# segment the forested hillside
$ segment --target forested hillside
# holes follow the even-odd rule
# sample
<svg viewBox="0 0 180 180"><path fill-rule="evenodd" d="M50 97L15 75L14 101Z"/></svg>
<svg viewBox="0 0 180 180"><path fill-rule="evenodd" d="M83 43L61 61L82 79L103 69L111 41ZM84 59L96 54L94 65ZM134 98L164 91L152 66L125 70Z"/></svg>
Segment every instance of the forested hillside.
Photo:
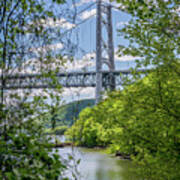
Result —
<svg viewBox="0 0 180 180"><path fill-rule="evenodd" d="M71 126L78 117L80 112L85 108L88 107L92 107L94 105L95 101L94 99L84 99L86 100L81 100L72 102L62 106L58 109L54 117L56 122L55 121L55 126L60 126L62 125ZM47 127L51 127L51 114L49 114L49 122L47 126Z"/></svg>

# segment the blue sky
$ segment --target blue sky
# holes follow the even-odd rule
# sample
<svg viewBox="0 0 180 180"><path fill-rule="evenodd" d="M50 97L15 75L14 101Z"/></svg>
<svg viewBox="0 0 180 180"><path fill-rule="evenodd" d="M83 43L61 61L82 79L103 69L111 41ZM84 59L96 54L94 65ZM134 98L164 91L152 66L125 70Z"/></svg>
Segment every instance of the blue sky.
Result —
<svg viewBox="0 0 180 180"><path fill-rule="evenodd" d="M83 62L86 67L85 59L91 61L95 64L96 37L96 0L69 0L64 4L56 5L51 6L50 4L46 3L47 9L52 9L55 13L58 20L54 21L53 18L48 18L46 21L42 20L45 26L56 29L60 30L61 35L55 37L52 45L47 45L47 49L48 48L53 49L54 53L58 52L62 54L65 53L70 55L74 57L75 61L79 60L81 69ZM114 2L111 3L112 6L113 4L112 13L113 31L114 47L116 53L118 45L128 45L128 41L122 37L118 35L117 29L123 27L131 18L131 16L124 12L116 9L121 5ZM118 63L120 60L121 62L134 60L136 58L129 56L119 57L115 53L115 59ZM107 43L107 30L104 24L102 31L102 39ZM110 4L108 0L102 0L102 4L105 5ZM79 69L77 62L73 64L73 69ZM107 57L107 54L104 50L103 57ZM104 13L102 18L106 19ZM66 36L61 37L64 32ZM41 49L35 48L40 50L46 47L42 47ZM75 4L71 3L74 1ZM76 13L76 17L74 17ZM74 49L71 47L75 47Z"/></svg>
<svg viewBox="0 0 180 180"><path fill-rule="evenodd" d="M77 13L78 14L74 22L72 19L75 10L72 4L73 0L69 0L63 5L58 5L50 6L47 0L43 0L46 4L47 9L52 9L56 12L57 16L57 21L53 23L53 19L49 19L43 24L54 28L59 28L63 32L68 32L69 38L71 39L71 43L66 42L68 46L73 43L79 46L75 51L73 55L75 60L72 63L68 62L64 65L66 66L66 70L71 71L82 70L84 67L88 70L93 70L95 67L95 60L96 38L96 17L95 15L96 11L96 7L95 0L74 0L76 5ZM117 29L123 27L123 25L128 23L131 18L131 16L115 8L113 8L112 17L113 26L114 42L115 52L117 49L118 45L128 45L128 41L117 35ZM63 96L66 101L71 101L84 98L94 98L94 88L71 88L66 90L65 88ZM133 60L137 59L135 57L127 56L119 57L115 54L116 65L116 69L127 69L135 65ZM59 51L63 48L64 44L61 44L61 36L57 37L56 35L55 40L48 48ZM29 65L29 61L26 61L25 67L27 63L27 69L24 68L25 72L32 73L32 69ZM34 51L42 51L47 47L37 47L31 50ZM32 59L33 66L37 66L41 67L37 62L36 64L36 59ZM114 2L111 4L115 7L117 7L121 5ZM107 39L106 37L105 28L103 30L103 38ZM109 3L109 0L101 0L105 3ZM86 21L80 25L76 26L76 25L84 21ZM89 9L88 7L92 4L93 4ZM89 15L92 18L88 19ZM68 13L65 12L69 9ZM79 12L84 11L81 13ZM53 66L56 67L56 65Z"/></svg>
<svg viewBox="0 0 180 180"><path fill-rule="evenodd" d="M78 48L73 55L74 55L74 60L72 63L68 61L65 65L67 71L77 71L81 70L85 68L88 70L95 70L95 61L96 39L96 7L95 0L75 0L76 4L77 13L78 15L74 21L68 16L73 16L74 8L72 4L72 0L67 0L67 3L63 5L50 6L50 4L46 3L47 9L52 8L56 12L57 16L57 20L55 23L52 19L48 19L43 25L53 28L58 28L65 32L68 31L71 42L78 45ZM129 21L131 17L127 14L123 12L113 8L112 15L114 42L114 46L116 51L119 44L127 45L128 41L117 35L117 28L121 27ZM94 98L94 92L95 92L94 88L73 88L65 89L64 87L64 91L62 95L63 99L67 102L76 100L81 99ZM133 57L122 57L120 58L115 55L116 65L116 69L126 69L135 64L131 61L135 58ZM41 67L37 61L36 63L36 59L31 59L24 63L25 68L27 64L27 69L24 68L23 70L28 73L33 73L31 68L29 64L33 64L34 67L35 65L38 71ZM56 37L56 41L52 44L47 47L54 50L59 50L63 48L64 45L60 42L62 36ZM46 49L46 46L32 49L34 51L43 51L43 49ZM102 36L106 41L107 37L105 27L104 26ZM69 14L63 13L70 8ZM117 3L111 3L116 7L117 7ZM86 21L80 25L76 26L76 25L84 21ZM41 92L36 90L35 94ZM89 9L88 7L92 4L93 4ZM88 19L90 15L92 18ZM103 1L108 2L107 0ZM81 13L79 12L84 11ZM53 66L56 67L56 65Z"/></svg>
<svg viewBox="0 0 180 180"><path fill-rule="evenodd" d="M84 62L82 61L86 59L85 57L83 60L83 56L89 58L91 62L91 54L93 58L94 56L94 63L95 61L96 37L96 15L95 17L96 9L96 4L93 5L94 1L94 0L91 1L87 0L78 0L80 1L76 1L76 3L77 13L82 11L84 12L80 13L76 20L76 24L77 24L87 19L88 19L87 21L73 29L71 38L73 43L77 43L79 48L75 55L76 58L79 59L80 65L77 64L79 63L74 63L73 69L76 67L78 70ZM113 8L112 11L113 33L114 43L114 47L116 51L119 44L120 45L128 45L128 41L119 36L118 35L117 28L122 28L124 24L128 23L129 19L130 21L131 16L119 10ZM90 98L94 98L94 88L68 88L70 89L65 89L64 94L64 98L66 102L82 99ZM115 55L116 64L116 69L126 69L130 67L136 65L130 60L134 60L134 58L130 57L125 57L119 58ZM104 40L107 40L107 36L105 27L103 27L103 31L102 35ZM94 66L92 64L89 70L93 70ZM85 11L83 11L83 10L90 6L92 3L92 6ZM76 36L78 33L78 44L76 41ZM113 4L115 7L119 5L115 3L114 3ZM69 4L71 4L71 0L68 0ZM90 19L87 18L91 16L92 16Z"/></svg>
<svg viewBox="0 0 180 180"><path fill-rule="evenodd" d="M68 0L64 5L57 5L53 7L47 7L49 8L53 8L57 15L61 14L57 20L55 24L52 20L48 19L48 26L54 27L61 28L62 31L67 32L68 30L68 36L71 41L71 43L76 44L78 48L74 52L73 57L74 55L74 62L67 62L66 66L68 71L80 71L85 69L88 70L95 70L95 63L96 37L96 0L74 0L75 8L72 0ZM118 45L128 45L128 41L119 36L118 37L117 29L122 28L125 23L126 25L131 18L131 16L124 12L116 9L121 5L114 2L111 3L115 8L112 9L113 34L115 52L117 49ZM64 91L62 95L63 99L68 102L81 99L94 98L95 94L95 89L90 87L88 88L64 88ZM129 56L119 57L115 54L116 65L116 69L128 69L135 64L131 61L136 58ZM105 25L102 31L102 36L105 41L107 40L107 35ZM102 0L103 4L109 3L109 0ZM56 42L60 48L61 46L60 42L57 41L61 39L60 37ZM75 10L77 14L75 19L71 18L74 16ZM70 9L69 13L64 13L69 7ZM105 52L103 56L106 56ZM67 41L66 37L64 40ZM71 45L66 42L68 45Z"/></svg>
<svg viewBox="0 0 180 180"><path fill-rule="evenodd" d="M77 6L77 12L80 12L88 7L92 4L95 4L88 8L88 9L77 16L76 24L77 24L87 19L88 19L88 20L74 29L72 35L73 33L72 39L75 43L76 41L76 33L78 33L79 37L79 43L78 41L79 51L77 51L75 55L79 57L83 55L87 52L87 53L94 52L96 48L96 16L91 15L95 14L96 9L96 5L94 1L82 0L78 0L80 1L76 1ZM113 21L112 19L113 25L114 44L115 50L119 44L127 45L128 44L127 40L126 40L121 37L117 35L117 28L118 28L122 27L124 23L126 23L130 20L131 16L121 11L114 8L112 9L112 13ZM103 39L107 39L106 30L106 29L103 25ZM68 0L70 5L72 0ZM117 3L113 3L114 6L119 6L115 4ZM92 16L89 20L88 17L90 16Z"/></svg>

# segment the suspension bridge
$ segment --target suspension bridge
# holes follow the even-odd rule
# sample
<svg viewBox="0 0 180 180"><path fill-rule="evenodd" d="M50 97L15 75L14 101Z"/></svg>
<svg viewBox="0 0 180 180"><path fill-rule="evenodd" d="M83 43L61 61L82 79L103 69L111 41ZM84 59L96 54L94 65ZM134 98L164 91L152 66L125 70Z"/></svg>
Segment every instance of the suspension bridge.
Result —
<svg viewBox="0 0 180 180"><path fill-rule="evenodd" d="M38 73L34 74L17 74L5 75L2 79L1 77L0 86L1 88L9 90L16 89L27 89L25 88L32 89L53 88L57 87L58 84L64 87L96 87L96 104L100 101L103 88L108 88L111 90L115 89L118 86L122 84L122 78L125 76L131 76L131 71L127 69L123 70L115 70L114 53L113 33L112 20L112 10L113 6L110 4L103 4L101 0L97 0L96 3L96 64L95 71L83 72L77 72L59 73L55 74L56 80L55 82L49 77ZM104 58L102 53L104 46L104 40L102 34L103 25L105 25L107 34L106 51L107 56ZM102 64L106 64L108 68L106 71L102 70ZM106 20L102 17L102 13L106 14ZM141 69L140 71L146 71Z"/></svg>

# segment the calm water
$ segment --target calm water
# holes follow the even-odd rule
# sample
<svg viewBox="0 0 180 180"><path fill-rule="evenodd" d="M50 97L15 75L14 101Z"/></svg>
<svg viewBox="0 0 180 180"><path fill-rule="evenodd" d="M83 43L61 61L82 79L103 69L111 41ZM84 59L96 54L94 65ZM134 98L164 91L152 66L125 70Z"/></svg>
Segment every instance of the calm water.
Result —
<svg viewBox="0 0 180 180"><path fill-rule="evenodd" d="M68 159L68 155L72 155L75 159L71 161L72 168L68 168L70 169L66 172L66 175L72 179L72 172L73 172L78 176L78 180L130 180L137 180L137 179L130 170L132 166L131 162L127 160L122 160L118 158L114 157L111 156L97 150L88 149L82 148L76 148L72 149L71 147L66 147L58 150L60 155L65 159ZM74 167L74 162L78 162L76 161L79 159L81 160L79 165L77 167L77 171Z"/></svg>

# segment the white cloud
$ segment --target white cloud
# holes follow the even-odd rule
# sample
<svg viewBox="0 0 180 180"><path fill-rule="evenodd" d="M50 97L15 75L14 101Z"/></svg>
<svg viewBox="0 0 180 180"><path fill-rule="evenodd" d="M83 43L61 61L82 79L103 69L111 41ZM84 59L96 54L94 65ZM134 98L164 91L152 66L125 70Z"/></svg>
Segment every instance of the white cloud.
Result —
<svg viewBox="0 0 180 180"><path fill-rule="evenodd" d="M77 7L80 6L90 3L96 2L96 0L80 0L79 2L75 4ZM102 0L102 3L107 3L113 5L113 6L118 8L119 7L123 8L124 7L120 4L122 3L116 3L115 1L111 2L110 0Z"/></svg>
<svg viewBox="0 0 180 180"><path fill-rule="evenodd" d="M17 67L9 70L8 73L9 74L23 74L27 73L30 74L34 74L43 72L47 72L51 70L59 70L59 72L64 71L65 71L63 65L65 60L59 59L45 59L45 58L41 60L34 58L27 60L23 63L22 63L20 67Z"/></svg>
<svg viewBox="0 0 180 180"><path fill-rule="evenodd" d="M34 52L45 52L49 50L63 49L61 48L63 48L63 44L61 43L57 43L55 44L45 45L45 46L34 48L29 49Z"/></svg>
<svg viewBox="0 0 180 180"><path fill-rule="evenodd" d="M42 71L57 70L57 68L59 72L63 72L78 71L85 71L89 69L87 68L94 67L95 65L95 53L88 53L80 59L72 60L74 61L69 61L68 58L64 57L64 59L48 59L50 60L45 59L41 60L34 58L27 60L23 63L22 64L20 68L18 68L18 67L11 70L9 70L9 74L13 74L11 73L18 74L22 74L26 73L31 74L41 73ZM62 45L57 45L60 46Z"/></svg>
<svg viewBox="0 0 180 180"><path fill-rule="evenodd" d="M62 104L63 101L62 94L63 96L62 91L60 92L55 89L18 89L14 90L16 89L12 90L5 91L5 98L6 102L4 102L8 105L12 105L17 103L20 99L17 99L16 96L13 98L13 95L18 95L22 101L24 97L27 100L25 101L31 102L35 96L41 96L39 97L43 98L44 103L51 104L55 103L55 101L52 97L52 94L55 98L55 96L59 96L62 101L60 102L58 102Z"/></svg>
<svg viewBox="0 0 180 180"><path fill-rule="evenodd" d="M91 9L93 10L83 12L80 17L82 20L87 19L92 16L95 16L96 14L96 9Z"/></svg>
<svg viewBox="0 0 180 180"><path fill-rule="evenodd" d="M61 27L65 29L70 29L76 26L76 25L71 23L66 20L67 19L62 18L55 20L53 18L50 18L46 19L41 19L40 22L44 27L49 27L53 28L57 27Z"/></svg>
<svg viewBox="0 0 180 180"><path fill-rule="evenodd" d="M115 60L118 61L133 61L137 59L140 59L140 57L129 56L127 55L119 57L116 53L115 56Z"/></svg>
<svg viewBox="0 0 180 180"><path fill-rule="evenodd" d="M114 52L115 51L114 57L115 61L135 61L137 59L143 59L141 57L128 55L120 56L119 57L118 48L115 48Z"/></svg>
<svg viewBox="0 0 180 180"><path fill-rule="evenodd" d="M97 1L95 0L80 0L79 2L74 5L79 6L81 6L88 3Z"/></svg>
<svg viewBox="0 0 180 180"><path fill-rule="evenodd" d="M77 4L76 2L76 6L80 6L88 3L96 2L96 0L80 0ZM118 3L112 2L111 2L108 0L102 0L102 2L110 3L112 4L116 4Z"/></svg>
<svg viewBox="0 0 180 180"><path fill-rule="evenodd" d="M85 55L81 58L83 59L80 59L72 61L67 61L64 65L64 66L67 72L68 71L78 71L87 70L87 68L92 67L95 65L95 53L89 53Z"/></svg>
<svg viewBox="0 0 180 180"><path fill-rule="evenodd" d="M21 64L21 66L13 68L8 70L7 74L26 74L24 73L32 74L41 73L42 71L47 72L50 70L57 70L60 72L80 71L85 71L89 69L87 68L94 67L95 65L95 53L89 53L85 55L80 59L76 59L72 61L69 61L67 57L65 57L62 59L49 59L43 58L42 60L34 58L27 60ZM56 47L61 47L61 44L55 44L57 45L52 45L51 48ZM0 75L1 73L1 68L0 70Z"/></svg>
<svg viewBox="0 0 180 180"><path fill-rule="evenodd" d="M178 7L171 12L173 12L177 13L178 16L180 16L180 7Z"/></svg>
<svg viewBox="0 0 180 180"><path fill-rule="evenodd" d="M128 21L120 21L122 22L118 22L116 25L116 28L119 28L123 26L128 25Z"/></svg>
<svg viewBox="0 0 180 180"><path fill-rule="evenodd" d="M93 87L88 87L86 88L63 88L63 91L62 96L64 100L68 103L68 102L75 101L83 99L94 99L95 97L95 88Z"/></svg>
<svg viewBox="0 0 180 180"><path fill-rule="evenodd" d="M82 59L87 60L95 60L96 56L96 53L94 52L90 53L88 53L82 57Z"/></svg>
<svg viewBox="0 0 180 180"><path fill-rule="evenodd" d="M61 43L56 43L58 44L53 44L46 46L48 48L52 50L53 49L59 49L63 48L63 44Z"/></svg>
<svg viewBox="0 0 180 180"><path fill-rule="evenodd" d="M44 59L40 61L39 59L33 58L28 60L23 63L22 64L20 68L16 68L9 70L9 73L7 74L13 74L11 73L18 74L22 74L26 73L31 74L41 73L42 71L57 70L57 68L59 72L65 72L84 71L90 71L95 69L96 59L96 55L94 51L93 53L89 53L85 55L80 59L76 59L72 61L70 61L67 59L66 58L62 59L49 59L51 60ZM115 53L115 57L114 58L116 62L119 61L133 61L137 59L140 59L140 57L128 56L129 55L119 57L118 54ZM105 57L107 58L107 54Z"/></svg>

